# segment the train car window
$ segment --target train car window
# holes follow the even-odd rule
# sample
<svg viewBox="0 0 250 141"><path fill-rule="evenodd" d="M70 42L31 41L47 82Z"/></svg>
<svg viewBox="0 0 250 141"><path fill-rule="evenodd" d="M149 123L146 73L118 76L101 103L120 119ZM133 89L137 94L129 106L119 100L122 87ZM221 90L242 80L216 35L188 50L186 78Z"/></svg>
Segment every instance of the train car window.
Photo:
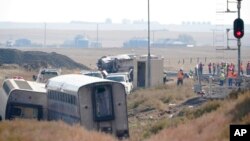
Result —
<svg viewBox="0 0 250 141"><path fill-rule="evenodd" d="M21 116L21 109L16 107L13 107L12 110L12 115L15 116Z"/></svg>
<svg viewBox="0 0 250 141"><path fill-rule="evenodd" d="M66 94L66 102L69 103L70 103L69 99L70 95Z"/></svg>
<svg viewBox="0 0 250 141"><path fill-rule="evenodd" d="M97 121L103 121L112 120L114 119L113 108L112 94L111 87L106 85L104 86L98 86L94 87L93 92L93 104L94 110L93 108L94 116L94 120Z"/></svg>
<svg viewBox="0 0 250 141"><path fill-rule="evenodd" d="M53 91L49 91L48 96L49 99L51 99L62 102L71 104L76 105L76 96L75 96L65 93Z"/></svg>
<svg viewBox="0 0 250 141"><path fill-rule="evenodd" d="M42 107L40 106L32 106L19 104L17 105L10 105L7 115L7 119L14 119L18 118L27 119L36 119L40 120L42 117Z"/></svg>
<svg viewBox="0 0 250 141"><path fill-rule="evenodd" d="M72 96L72 104L76 104L76 97L74 96Z"/></svg>

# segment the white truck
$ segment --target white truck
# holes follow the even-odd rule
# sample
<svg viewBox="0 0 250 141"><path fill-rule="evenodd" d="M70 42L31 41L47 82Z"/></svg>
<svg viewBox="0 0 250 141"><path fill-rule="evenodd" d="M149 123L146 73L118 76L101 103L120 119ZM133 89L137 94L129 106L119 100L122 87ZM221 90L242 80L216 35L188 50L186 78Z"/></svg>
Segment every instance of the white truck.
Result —
<svg viewBox="0 0 250 141"><path fill-rule="evenodd" d="M53 77L61 75L61 69L47 68L41 68L39 71L38 75L37 76L33 76L33 79L37 82L42 83L46 83L48 80L49 79Z"/></svg>
<svg viewBox="0 0 250 141"><path fill-rule="evenodd" d="M133 89L133 85L130 78L129 79L129 74L127 73L110 73L112 74L108 74L106 78L107 79L119 82L123 84L125 88L127 94L130 94Z"/></svg>

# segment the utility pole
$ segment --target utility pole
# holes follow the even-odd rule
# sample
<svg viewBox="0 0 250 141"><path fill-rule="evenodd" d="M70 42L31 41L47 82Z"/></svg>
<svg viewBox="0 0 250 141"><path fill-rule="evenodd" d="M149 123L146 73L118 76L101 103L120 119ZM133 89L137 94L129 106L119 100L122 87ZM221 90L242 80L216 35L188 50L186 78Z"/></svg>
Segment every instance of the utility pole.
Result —
<svg viewBox="0 0 250 141"><path fill-rule="evenodd" d="M237 39L238 51L238 73L239 87L240 85L241 79L240 74L240 70L241 66L240 68L241 64L241 38L239 38ZM240 12L241 4L241 0L238 0L237 6L238 12L238 17L240 20Z"/></svg>
<svg viewBox="0 0 250 141"><path fill-rule="evenodd" d="M150 87L151 85L151 62L150 47L150 1L148 0L148 51L147 64L148 68L147 66L148 72L148 77L147 75L148 79L148 83L147 86Z"/></svg>
<svg viewBox="0 0 250 141"><path fill-rule="evenodd" d="M46 28L46 23L44 23L44 47L46 47L46 31L47 33Z"/></svg>
<svg viewBox="0 0 250 141"><path fill-rule="evenodd" d="M227 49L230 49L229 44L229 33L230 29L228 28L226 29L227 35Z"/></svg>
<svg viewBox="0 0 250 141"><path fill-rule="evenodd" d="M99 46L99 24L97 22L97 34L96 32L97 36L97 40L96 38L97 41L96 42L97 46L96 44L97 49Z"/></svg>

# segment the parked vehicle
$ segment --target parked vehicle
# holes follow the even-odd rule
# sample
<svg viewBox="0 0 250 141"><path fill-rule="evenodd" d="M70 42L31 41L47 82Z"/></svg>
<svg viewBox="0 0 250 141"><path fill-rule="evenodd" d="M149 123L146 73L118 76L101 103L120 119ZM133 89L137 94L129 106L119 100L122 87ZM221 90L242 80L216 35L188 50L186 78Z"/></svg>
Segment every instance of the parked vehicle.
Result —
<svg viewBox="0 0 250 141"><path fill-rule="evenodd" d="M119 82L123 84L125 88L127 94L130 94L133 89L133 85L130 78L129 79L129 74L127 73L110 73L112 74L108 74L106 78L107 79Z"/></svg>
<svg viewBox="0 0 250 141"><path fill-rule="evenodd" d="M47 68L41 68L39 71L38 75L37 76L33 76L33 79L37 81L36 82L42 83L46 83L48 80L49 79L53 77L61 75L61 69Z"/></svg>
<svg viewBox="0 0 250 141"><path fill-rule="evenodd" d="M126 95L124 86L120 83L113 81L83 75L79 74L70 74L68 75L63 75L59 76L49 79L47 84L48 98L48 120L61 120L67 123L72 124L79 124L90 130L95 130L104 132L112 134L120 138L125 138L129 137L128 119L127 110L127 106Z"/></svg>
<svg viewBox="0 0 250 141"><path fill-rule="evenodd" d="M18 118L27 119L47 120L47 96L45 86L45 84L29 81L28 81L21 79L7 79L3 82L3 86L0 92L0 119L4 120L8 119L10 120Z"/></svg>

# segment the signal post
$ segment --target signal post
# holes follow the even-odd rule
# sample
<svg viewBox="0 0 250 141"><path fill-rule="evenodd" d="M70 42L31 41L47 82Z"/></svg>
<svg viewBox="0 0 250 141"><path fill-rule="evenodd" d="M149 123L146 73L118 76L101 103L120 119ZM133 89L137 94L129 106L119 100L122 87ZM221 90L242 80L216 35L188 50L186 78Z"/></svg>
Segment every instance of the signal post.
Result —
<svg viewBox="0 0 250 141"><path fill-rule="evenodd" d="M244 35L244 21L240 18L240 14L241 2L243 0L237 0L238 17L238 18L234 20L234 34L235 38L237 38L238 54L238 79L239 83L238 83L240 87L241 79L240 73L241 59L241 53L240 55L241 49L240 50L241 46L241 39Z"/></svg>

